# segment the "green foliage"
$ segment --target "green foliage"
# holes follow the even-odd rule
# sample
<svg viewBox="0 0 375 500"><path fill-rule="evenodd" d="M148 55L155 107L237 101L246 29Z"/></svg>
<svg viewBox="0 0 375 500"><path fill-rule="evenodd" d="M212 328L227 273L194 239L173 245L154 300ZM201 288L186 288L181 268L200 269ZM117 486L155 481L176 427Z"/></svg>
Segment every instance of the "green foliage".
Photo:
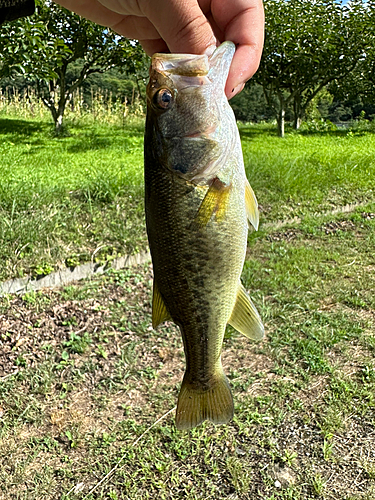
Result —
<svg viewBox="0 0 375 500"><path fill-rule="evenodd" d="M237 120L245 122L256 122L268 120L272 117L272 111L268 106L263 93L261 86L252 80L250 80L246 85L243 91L230 100L229 102L233 110Z"/></svg>
<svg viewBox="0 0 375 500"><path fill-rule="evenodd" d="M364 2L359 0L344 6L334 0L320 0L312 2L308 0L267 0L265 4L266 14L266 34L264 51L260 67L254 79L263 87L268 104L273 110L278 122L279 135L283 135L283 126L285 111L289 106L293 106L296 129L310 101L331 81L342 78L355 68L366 48L366 10Z"/></svg>
<svg viewBox="0 0 375 500"><path fill-rule="evenodd" d="M80 354L83 354L91 343L91 339L88 333L86 332L81 335L71 332L69 340L64 342L63 345L69 352Z"/></svg>
<svg viewBox="0 0 375 500"><path fill-rule="evenodd" d="M346 75L345 78L335 80L330 86L330 92L334 94L336 100L342 102L345 106L353 109L352 116L353 118L358 116L361 110L365 109L367 116L375 116L375 18L375 4L374 0L370 0L366 5L365 27L364 36L366 42L366 46L358 64L355 69Z"/></svg>
<svg viewBox="0 0 375 500"><path fill-rule="evenodd" d="M88 76L93 73L102 73L114 67L133 74L145 67L145 57L139 43L122 38L107 28L102 27L83 18L63 8L52 2L40 0L37 4L36 14L30 18L22 19L11 25L7 25L0 32L0 46L4 48L0 53L0 76L12 75L16 72L22 72L30 81L34 82L39 95L52 114L58 132L61 128L65 109L76 89L80 87ZM73 66L77 69L77 61L80 69L68 78L68 71Z"/></svg>

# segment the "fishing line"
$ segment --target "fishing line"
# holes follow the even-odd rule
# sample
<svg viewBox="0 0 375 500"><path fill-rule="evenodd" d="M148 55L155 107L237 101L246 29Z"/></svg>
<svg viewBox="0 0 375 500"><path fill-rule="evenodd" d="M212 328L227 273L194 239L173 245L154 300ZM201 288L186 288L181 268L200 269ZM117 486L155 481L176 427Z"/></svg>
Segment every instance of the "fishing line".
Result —
<svg viewBox="0 0 375 500"><path fill-rule="evenodd" d="M82 499L85 500L104 482L113 475L114 472L118 469L121 462L123 461L127 454L126 451L114 467L87 493L87 495ZM175 406L164 414L158 419L150 426L133 442L132 447L134 448L145 435L156 425L171 413L176 410L177 407ZM79 484L75 486L67 493L67 498L71 492L76 489L77 486L81 486L83 483L79 483ZM123 466L118 470L120 470L125 466Z"/></svg>

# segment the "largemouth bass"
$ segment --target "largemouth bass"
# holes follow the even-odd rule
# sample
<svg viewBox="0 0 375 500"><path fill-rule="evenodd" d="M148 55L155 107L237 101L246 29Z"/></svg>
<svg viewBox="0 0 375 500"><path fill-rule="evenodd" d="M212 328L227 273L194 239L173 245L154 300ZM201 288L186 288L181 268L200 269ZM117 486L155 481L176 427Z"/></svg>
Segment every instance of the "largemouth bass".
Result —
<svg viewBox="0 0 375 500"><path fill-rule="evenodd" d="M222 344L227 323L250 338L259 340L263 337L264 331L259 315L240 281L247 246L248 220L257 230L258 224L258 211L256 198L245 176L240 139L233 112L224 93L224 88L235 47L232 42L224 42L211 56L182 54L153 54L150 70L150 80L147 87L147 113L145 135L145 202L147 230L154 272L152 319L154 329L165 320L171 320L181 328L186 360L186 370L179 395L176 416L177 429L190 429L207 419L217 424L227 423L233 417L233 401L230 388L221 363Z"/></svg>

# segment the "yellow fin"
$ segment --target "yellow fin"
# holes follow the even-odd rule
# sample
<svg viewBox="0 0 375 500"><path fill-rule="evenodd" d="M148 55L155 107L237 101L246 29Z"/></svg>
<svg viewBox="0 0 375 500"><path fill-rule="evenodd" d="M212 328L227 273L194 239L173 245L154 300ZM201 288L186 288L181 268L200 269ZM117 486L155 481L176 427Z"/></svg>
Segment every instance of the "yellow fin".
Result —
<svg viewBox="0 0 375 500"><path fill-rule="evenodd" d="M153 328L155 328L162 323L167 320L172 319L166 307L158 289L155 279L154 278L153 288L152 311L152 324Z"/></svg>
<svg viewBox="0 0 375 500"><path fill-rule="evenodd" d="M209 420L216 424L224 424L228 422L232 419L234 411L233 400L230 388L229 383L221 367L218 372L216 379L208 390L201 390L193 386L189 381L189 376L185 374L178 399L176 415L176 426L178 430L188 430L200 424L205 420Z"/></svg>
<svg viewBox="0 0 375 500"><path fill-rule="evenodd" d="M264 328L259 314L242 284L240 282L237 296L237 300L231 316L228 322L231 326L249 338L255 340L261 340L264 335Z"/></svg>
<svg viewBox="0 0 375 500"><path fill-rule="evenodd" d="M249 221L256 230L258 230L259 222L259 218L258 205L256 197L253 190L250 185L246 178L245 185L245 201L247 217Z"/></svg>
<svg viewBox="0 0 375 500"><path fill-rule="evenodd" d="M231 186L231 184L227 185L218 178L215 178L212 182L200 206L197 214L195 218L194 223L198 225L198 227L205 227L208 223L213 215L215 215L217 220L220 220L224 217L229 195Z"/></svg>

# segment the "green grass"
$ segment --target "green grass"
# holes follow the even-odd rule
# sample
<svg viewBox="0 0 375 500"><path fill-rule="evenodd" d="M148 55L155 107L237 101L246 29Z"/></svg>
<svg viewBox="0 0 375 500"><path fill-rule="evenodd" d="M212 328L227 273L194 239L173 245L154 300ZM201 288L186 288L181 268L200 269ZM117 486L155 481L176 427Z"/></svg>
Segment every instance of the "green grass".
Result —
<svg viewBox="0 0 375 500"><path fill-rule="evenodd" d="M143 123L138 121L124 129L115 125L110 126L92 125L81 126L70 124L68 136L59 139L52 136L50 123L30 120L0 118L0 258L3 264L0 270L0 279L24 275L28 273L45 274L44 269L50 270L65 264L72 265L95 258L104 259L127 253L134 253L145 246L145 233L143 211Z"/></svg>
<svg viewBox="0 0 375 500"><path fill-rule="evenodd" d="M329 211L341 205L361 203L372 200L374 196L375 160L375 134L367 130L338 130L330 132L297 132L291 131L281 140L276 134L275 127L270 125L250 125L240 126L245 165L248 177L262 207L264 214L263 221L273 221Z"/></svg>
<svg viewBox="0 0 375 500"><path fill-rule="evenodd" d="M268 127L241 126L246 167L263 210L261 230L251 233L242 277L265 323L266 340L255 344L229 328L224 342L223 363L233 390L236 414L231 424L216 427L209 422L189 432L177 432L170 410L175 406L184 368L182 342L179 331L169 323L154 332L151 327L151 297L152 273L149 265L117 272L109 271L104 276L56 290L0 298L0 499L169 499L312 500L316 499L367 500L375 499L375 272L375 202L370 181L364 173L373 169L374 136L369 133L288 134L284 140L276 138ZM72 128L70 137L57 140L48 136L48 127L28 121L27 125L41 127L35 134L25 131L25 141L40 140L40 158L49 158L52 166L55 148L61 163L53 182L41 181L40 195L57 201L65 189L75 194L66 198L79 206L78 223L90 202L82 195L87 177L68 168L67 158L77 165L88 159L106 162L101 156L108 153L114 167L111 185L131 163L126 153L115 161L123 136L133 135L141 152L141 126L124 132L99 126ZM127 188L141 191L141 176L132 183L125 178L110 200L91 197L91 206L104 230L106 209L116 229L117 224L111 204L123 202ZM100 153L92 148L86 154L68 152L79 136L109 141ZM19 192L35 178L20 167L18 178ZM348 203L363 204L349 213L327 213ZM14 221L26 216L18 201L13 210ZM143 221L140 198L133 198L136 217ZM117 469L93 493L89 493L122 459ZM275 222L297 216L302 219L276 226ZM12 213L12 195L2 209ZM99 192L104 184L104 173L98 182ZM24 200L33 192L25 187ZM34 172L42 165L35 160ZM15 130L13 141L21 135Z"/></svg>
<svg viewBox="0 0 375 500"><path fill-rule="evenodd" d="M64 265L73 266L92 259L102 261L124 254L137 252L145 247L146 239L143 212L143 123L141 119L127 119L124 127L114 124L102 124L84 120L67 123L69 134L61 138L54 138L49 121L0 117L0 257L1 261L0 280L31 274L35 276L46 274ZM373 199L373 179L375 175L375 134L365 130L341 130L323 133L289 132L282 141L277 137L273 125L240 125L247 174L262 206L261 224L322 213L343 205L368 202Z"/></svg>
<svg viewBox="0 0 375 500"><path fill-rule="evenodd" d="M266 339L257 345L230 330L224 343L223 360L234 393L235 418L229 425L216 427L208 422L188 433L177 432L171 415L150 429L150 425L175 406L184 366L181 337L173 325L151 330L151 271L149 266L109 273L102 277L54 291L2 298L0 304L4 326L0 333L5 354L0 363L8 366L8 377L0 379L0 406L3 412L0 434L0 478L5 498L36 498L105 499L184 498L295 499L336 498L344 500L374 499L375 349L373 247L375 235L375 203L360 211L327 219L318 218L279 230L270 230L251 240L243 278L265 322ZM122 458L119 469L92 494L87 494Z"/></svg>

